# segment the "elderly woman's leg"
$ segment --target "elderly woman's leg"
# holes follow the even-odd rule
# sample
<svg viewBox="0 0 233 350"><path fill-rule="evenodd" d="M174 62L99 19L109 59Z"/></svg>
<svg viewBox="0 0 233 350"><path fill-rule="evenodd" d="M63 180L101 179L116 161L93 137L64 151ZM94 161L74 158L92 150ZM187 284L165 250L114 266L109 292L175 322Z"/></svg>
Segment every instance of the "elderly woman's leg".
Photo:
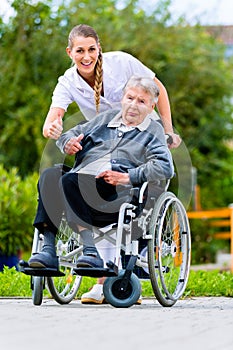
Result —
<svg viewBox="0 0 233 350"><path fill-rule="evenodd" d="M57 228L60 223L62 213L64 209L63 204L63 200L59 190L59 181L62 175L61 169L53 167L45 170L41 175L40 179L38 183L38 191L39 195L37 213L34 221L34 225L44 236L44 243L42 249L40 253L33 254L28 263L30 267L46 267L58 269L58 260L56 256L55 243L55 237L57 232Z"/></svg>
<svg viewBox="0 0 233 350"><path fill-rule="evenodd" d="M79 232L81 237L84 248L83 253L84 256L80 257L77 262L77 267L85 266L94 267L103 267L103 261L100 257L95 245L92 231L92 227L95 226L103 227L112 222L117 218L117 214L101 212L99 209L105 205L109 207L108 198L116 194L114 186L103 183L99 184L99 180L96 180L94 176L85 174L69 173L63 176L60 183L62 194L63 192L67 220L69 225L74 231Z"/></svg>

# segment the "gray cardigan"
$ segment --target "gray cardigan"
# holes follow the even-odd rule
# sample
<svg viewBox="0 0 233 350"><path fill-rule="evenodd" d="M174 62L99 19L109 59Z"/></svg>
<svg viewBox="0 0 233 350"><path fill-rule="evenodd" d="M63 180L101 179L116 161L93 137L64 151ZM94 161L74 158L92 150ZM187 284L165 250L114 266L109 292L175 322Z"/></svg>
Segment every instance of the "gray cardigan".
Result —
<svg viewBox="0 0 233 350"><path fill-rule="evenodd" d="M149 115L145 118L144 122L130 131L124 133L118 130L118 126L120 126L119 118L121 117L121 111L117 110L110 110L100 114L95 118L84 124L80 124L61 135L56 144L64 154L64 147L71 137L76 137L83 133L85 137L81 140L82 150L76 153L76 157L72 172L76 172L88 164L110 153L112 170L129 173L131 183L133 186L141 184L146 181L151 182L168 179L172 177L174 172L172 157L167 145L163 128L160 122L154 119Z"/></svg>

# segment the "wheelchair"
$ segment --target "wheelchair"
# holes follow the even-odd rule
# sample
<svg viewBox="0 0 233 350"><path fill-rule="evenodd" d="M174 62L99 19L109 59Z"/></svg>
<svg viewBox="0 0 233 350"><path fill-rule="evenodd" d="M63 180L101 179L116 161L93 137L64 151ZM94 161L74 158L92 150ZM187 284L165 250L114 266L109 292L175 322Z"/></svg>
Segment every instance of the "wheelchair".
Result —
<svg viewBox="0 0 233 350"><path fill-rule="evenodd" d="M81 254L83 248L79 241L79 235L71 230L63 217L56 239L56 248L60 271L54 271L44 268L30 268L25 260L20 262L21 271L31 277L32 300L34 305L41 305L43 298L43 291L46 287L54 299L60 304L68 304L75 298L80 286L83 276L100 277L106 276L103 288L104 297L108 303L115 307L122 308L131 307L139 299L141 292L141 278L150 280L155 297L162 306L171 307L182 297L188 281L190 265L191 245L191 237L189 223L184 206L174 193L168 191L169 179L158 196L150 196L149 185L146 181L140 188L134 189L134 203L123 203L119 211L118 222L103 229L94 229L95 244L104 238L115 245L115 259L106 263L106 267L101 269L89 268L76 268L76 261ZM32 249L32 253L40 252L43 243L43 235L35 228ZM124 256L124 264L122 261Z"/></svg>

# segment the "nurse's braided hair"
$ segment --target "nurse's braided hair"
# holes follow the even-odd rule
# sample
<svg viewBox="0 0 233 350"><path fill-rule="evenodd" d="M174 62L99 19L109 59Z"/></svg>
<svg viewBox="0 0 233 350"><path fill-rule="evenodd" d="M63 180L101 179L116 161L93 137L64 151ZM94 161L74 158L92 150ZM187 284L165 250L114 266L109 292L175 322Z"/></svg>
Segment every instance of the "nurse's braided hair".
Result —
<svg viewBox="0 0 233 350"><path fill-rule="evenodd" d="M98 59L96 63L95 70L95 76L94 93L96 110L97 114L99 112L100 100L103 82L103 72L102 63L103 61L102 52L100 48ZM77 36L81 36L86 38L89 37L93 37L96 41L98 45L99 41L99 38L97 34L93 28L89 26L84 24L80 24L80 25L75 26L71 31L68 38L68 45L70 49L72 49L74 40Z"/></svg>

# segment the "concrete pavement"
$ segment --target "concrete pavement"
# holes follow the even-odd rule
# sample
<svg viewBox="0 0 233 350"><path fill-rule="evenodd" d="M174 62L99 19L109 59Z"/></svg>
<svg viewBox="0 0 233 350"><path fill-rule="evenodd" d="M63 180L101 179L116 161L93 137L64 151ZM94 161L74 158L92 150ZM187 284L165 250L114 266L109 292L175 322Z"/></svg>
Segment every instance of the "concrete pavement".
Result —
<svg viewBox="0 0 233 350"><path fill-rule="evenodd" d="M56 350L64 349L87 350L143 349L168 350L177 349L194 350L233 350L233 298L217 297L219 298L196 298L180 300L171 308L164 308L154 299L143 299L142 305L124 309L115 308L109 305L82 305L79 300L72 302L68 305L59 305L53 300L45 299L41 306L33 306L31 299L0 299L0 348L10 350L45 350L49 349Z"/></svg>

